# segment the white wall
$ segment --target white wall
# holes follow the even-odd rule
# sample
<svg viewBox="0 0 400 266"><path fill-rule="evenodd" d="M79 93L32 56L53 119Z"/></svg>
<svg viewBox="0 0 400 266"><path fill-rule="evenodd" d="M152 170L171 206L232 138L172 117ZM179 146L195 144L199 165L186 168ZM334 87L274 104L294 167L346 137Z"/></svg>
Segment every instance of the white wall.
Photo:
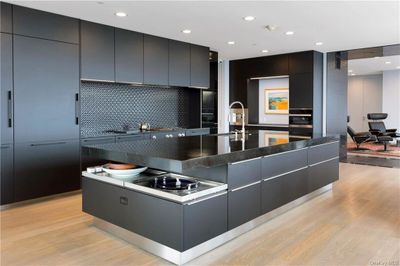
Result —
<svg viewBox="0 0 400 266"><path fill-rule="evenodd" d="M348 80L348 115L350 116L350 120L349 124L355 131L360 132L369 130L367 115L369 113L377 113L382 112L382 74L376 74L374 75L364 75L350 76Z"/></svg>
<svg viewBox="0 0 400 266"><path fill-rule="evenodd" d="M278 114L265 114L265 109L264 111L265 105L265 94L264 90L266 89L281 88L289 88L289 78L273 78L275 79L270 79L260 80L259 83L259 123L262 124L287 124L289 123L289 119L288 115Z"/></svg>
<svg viewBox="0 0 400 266"><path fill-rule="evenodd" d="M388 117L385 121L386 128L397 128L400 132L400 70L393 70L391 71L384 71L383 74L383 112L388 113Z"/></svg>

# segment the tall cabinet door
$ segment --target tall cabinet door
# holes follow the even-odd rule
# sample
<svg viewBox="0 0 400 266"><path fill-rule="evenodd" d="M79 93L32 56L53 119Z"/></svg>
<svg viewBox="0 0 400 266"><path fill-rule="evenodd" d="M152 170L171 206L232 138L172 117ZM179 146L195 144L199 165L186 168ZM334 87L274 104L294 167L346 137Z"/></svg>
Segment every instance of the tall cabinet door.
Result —
<svg viewBox="0 0 400 266"><path fill-rule="evenodd" d="M29 142L68 139L79 139L79 127L77 124L77 95L79 91L79 49L78 45L20 36L14 36L14 98L15 112L14 116L15 126L15 142Z"/></svg>
<svg viewBox="0 0 400 266"><path fill-rule="evenodd" d="M79 157L80 151L79 140L73 140L69 141L58 141L34 143L29 143L15 144L15 200L19 201L69 191L78 189L80 185L79 162Z"/></svg>
<svg viewBox="0 0 400 266"><path fill-rule="evenodd" d="M144 84L164 85L168 85L168 39L161 38L156 36L144 35Z"/></svg>
<svg viewBox="0 0 400 266"><path fill-rule="evenodd" d="M8 144L13 142L13 116L12 118L13 108L12 104L13 100L13 90L12 67L12 35L3 33L0 33L1 51L1 111L1 144Z"/></svg>
<svg viewBox="0 0 400 266"><path fill-rule="evenodd" d="M143 83L143 34L131 31L124 30L120 29L115 29L115 78L117 82L139 83Z"/></svg>

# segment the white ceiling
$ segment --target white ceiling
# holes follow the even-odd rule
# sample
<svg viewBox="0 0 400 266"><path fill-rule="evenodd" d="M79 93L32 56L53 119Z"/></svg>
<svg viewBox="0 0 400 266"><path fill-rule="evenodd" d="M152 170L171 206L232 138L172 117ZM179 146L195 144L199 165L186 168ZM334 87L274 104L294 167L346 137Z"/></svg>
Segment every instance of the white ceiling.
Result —
<svg viewBox="0 0 400 266"><path fill-rule="evenodd" d="M386 45L400 43L400 1L383 1L378 1L101 1L34 1L6 1L16 4L56 13L123 28L165 37L209 46L213 50L218 51L221 59L234 59L285 53L306 50L316 50L324 52ZM263 28L270 24L279 26L276 30L271 33ZM113 14L118 11L126 12L128 16L120 19ZM248 15L256 16L256 20L249 22L245 21L241 18ZM180 31L187 28L192 30L192 34L186 35ZM285 31L294 31L295 35L289 36L285 35ZM228 45L227 42L234 40L236 45ZM322 47L314 44L319 41L323 42ZM270 50L267 54L260 52L264 49Z"/></svg>
<svg viewBox="0 0 400 266"><path fill-rule="evenodd" d="M348 62L348 67L350 76L353 74L356 75L364 75L379 74L383 71L394 70L400 70L400 55L395 56L391 56L371 58L360 59L350 60ZM390 64L385 63L390 61Z"/></svg>

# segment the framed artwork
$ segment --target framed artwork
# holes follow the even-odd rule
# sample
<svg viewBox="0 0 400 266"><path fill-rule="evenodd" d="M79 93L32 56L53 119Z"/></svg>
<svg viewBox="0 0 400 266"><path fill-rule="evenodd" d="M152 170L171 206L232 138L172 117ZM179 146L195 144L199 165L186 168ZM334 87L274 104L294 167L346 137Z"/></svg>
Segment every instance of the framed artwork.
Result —
<svg viewBox="0 0 400 266"><path fill-rule="evenodd" d="M264 103L265 107L264 107L266 115L267 114L288 114L289 102L289 89L287 88L276 88L272 89L265 89L265 99Z"/></svg>

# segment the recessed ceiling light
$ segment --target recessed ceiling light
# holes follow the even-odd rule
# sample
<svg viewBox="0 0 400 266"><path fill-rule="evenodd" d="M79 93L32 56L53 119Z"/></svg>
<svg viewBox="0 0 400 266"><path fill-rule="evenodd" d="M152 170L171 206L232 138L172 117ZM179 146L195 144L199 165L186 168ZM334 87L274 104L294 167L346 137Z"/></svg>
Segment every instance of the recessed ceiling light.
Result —
<svg viewBox="0 0 400 266"><path fill-rule="evenodd" d="M396 69L400 69L400 66L396 66Z"/></svg>
<svg viewBox="0 0 400 266"><path fill-rule="evenodd" d="M391 62L390 61L386 61L385 64L391 64Z"/></svg>
<svg viewBox="0 0 400 266"><path fill-rule="evenodd" d="M252 21L256 18L253 16L246 16L242 18L246 21Z"/></svg>
<svg viewBox="0 0 400 266"><path fill-rule="evenodd" d="M182 30L182 33L186 34L190 34L191 32L191 30L189 29L186 29Z"/></svg>
<svg viewBox="0 0 400 266"><path fill-rule="evenodd" d="M352 73L354 71L352 70L348 70L349 73Z"/></svg>
<svg viewBox="0 0 400 266"><path fill-rule="evenodd" d="M119 12L115 13L116 16L121 17L125 17L128 15L126 13L122 12Z"/></svg>
<svg viewBox="0 0 400 266"><path fill-rule="evenodd" d="M288 31L284 34L289 35L293 35L295 33L292 31Z"/></svg>
<svg viewBox="0 0 400 266"><path fill-rule="evenodd" d="M260 52L264 53L268 53L269 51L265 49Z"/></svg>
<svg viewBox="0 0 400 266"><path fill-rule="evenodd" d="M314 44L318 46L323 45L323 42L317 42Z"/></svg>
<svg viewBox="0 0 400 266"><path fill-rule="evenodd" d="M227 43L230 45L234 45L236 43L233 41L228 41Z"/></svg>

